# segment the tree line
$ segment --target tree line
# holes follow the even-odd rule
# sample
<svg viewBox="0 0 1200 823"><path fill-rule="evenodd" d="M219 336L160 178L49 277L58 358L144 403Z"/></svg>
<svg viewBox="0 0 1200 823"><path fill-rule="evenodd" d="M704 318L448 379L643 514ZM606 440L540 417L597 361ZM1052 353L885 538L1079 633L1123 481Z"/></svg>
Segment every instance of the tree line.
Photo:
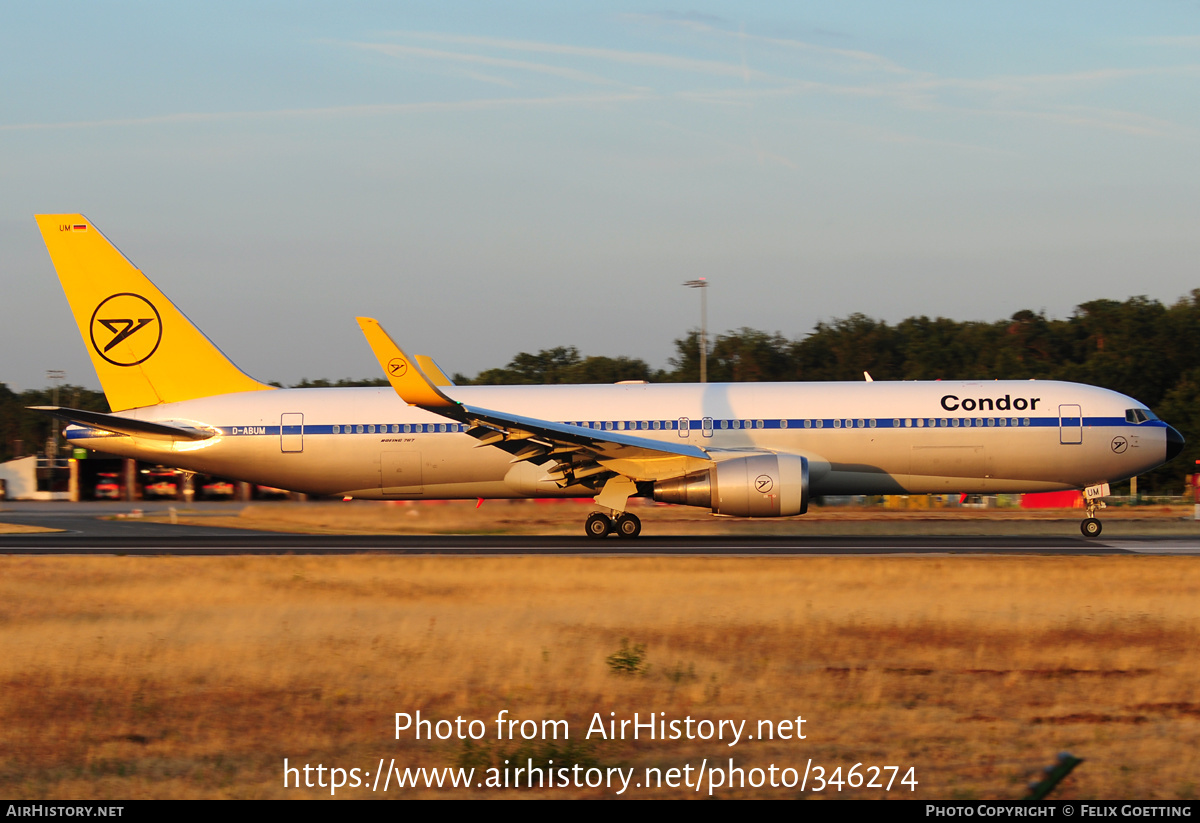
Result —
<svg viewBox="0 0 1200 823"><path fill-rule="evenodd" d="M819 324L810 334L794 339L749 328L718 334L710 345L706 372L710 382L863 380L866 371L876 380L937 380L1043 379L1079 382L1111 389L1141 401L1181 432L1187 442L1184 452L1168 465L1142 477L1142 490L1178 493L1200 457L1200 288L1170 306L1139 296L1124 301L1098 300L1080 304L1068 319L1048 319L1043 312L1020 310L1007 319L992 322L958 321L945 318L911 317L894 325L859 314ZM581 356L573 346L517 355L505 368L485 370L472 379L455 374L456 384L603 383L639 379L654 382L698 382L700 369L699 331L675 341L675 353L666 369L653 369L640 359Z"/></svg>
<svg viewBox="0 0 1200 823"><path fill-rule="evenodd" d="M1048 319L1044 313L1023 310L1002 321L957 321L945 318L911 317L894 325L859 314L819 324L810 334L794 339L749 328L718 334L710 344L707 368L709 382L863 380L866 371L876 380L932 380L1049 379L1088 383L1117 391L1143 402L1182 433L1188 443L1181 457L1143 478L1143 489L1177 493L1200 456L1200 288L1169 306L1140 296L1123 301L1097 300L1080 304L1068 319ZM472 378L456 373L453 380L461 385L609 383L625 380L660 382L697 382L700 369L698 330L675 341L675 355L664 369L655 369L636 357L583 356L573 345L516 355L505 367L486 370ZM42 450L52 425L48 418L24 410L27 405L51 405L51 389L13 392L0 382L0 460L11 459L21 447L26 454ZM74 386L60 388L60 404L106 411L103 394ZM387 385L383 377L366 380L304 380L294 387Z"/></svg>

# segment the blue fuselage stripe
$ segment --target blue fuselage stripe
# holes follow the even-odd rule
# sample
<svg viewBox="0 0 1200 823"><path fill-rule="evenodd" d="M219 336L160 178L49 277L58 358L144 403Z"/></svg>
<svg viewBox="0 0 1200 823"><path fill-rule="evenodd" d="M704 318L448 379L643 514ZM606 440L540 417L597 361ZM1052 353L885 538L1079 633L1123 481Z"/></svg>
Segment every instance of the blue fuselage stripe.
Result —
<svg viewBox="0 0 1200 823"><path fill-rule="evenodd" d="M748 419L721 419L687 418L687 430L714 434L741 431L783 430L811 432L831 430L892 429L1035 428L1079 427L1132 428L1165 428L1166 424L1156 420L1133 424L1123 417L1027 417L1018 415L999 417L847 418ZM467 431L468 426L459 423L427 424L362 424L234 425L215 427L226 437L260 436L277 437L281 436L454 434ZM650 434L680 431L681 418L657 421L639 420L561 421L598 432L636 432ZM94 429L72 425L67 430L68 439L83 439L107 435Z"/></svg>

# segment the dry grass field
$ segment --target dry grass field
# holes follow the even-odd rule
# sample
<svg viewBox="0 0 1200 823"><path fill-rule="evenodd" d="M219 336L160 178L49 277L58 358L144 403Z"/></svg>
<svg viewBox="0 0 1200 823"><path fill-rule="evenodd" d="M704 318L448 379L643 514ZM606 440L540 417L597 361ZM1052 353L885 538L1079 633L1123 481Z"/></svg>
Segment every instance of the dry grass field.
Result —
<svg viewBox="0 0 1200 823"><path fill-rule="evenodd" d="M59 530L20 524L12 524L0 522L0 534L20 534L51 533Z"/></svg>
<svg viewBox="0 0 1200 823"><path fill-rule="evenodd" d="M605 768L678 767L734 763L743 768L867 765L914 767L918 789L827 789L805 797L1019 798L1036 772L1063 749L1085 759L1055 795L1064 798L1194 798L1200 769L1200 575L1191 557L1121 557L518 558L364 557L0 557L0 794L13 798L236 798L329 797L329 789L283 789L283 761L375 771L381 757L403 766L495 765L530 758ZM805 741L583 740L593 712L630 719L634 712L719 721L804 719ZM393 713L419 711L425 718L486 720L487 741L395 739ZM514 719L568 719L572 741L495 741L495 716L505 708ZM385 796L519 796L529 790L396 789ZM716 796L800 796L800 790L768 787L718 790ZM557 788L531 792L552 797L611 797L608 788ZM631 789L625 797L697 796L692 788ZM616 665L623 640L643 651ZM337 797L381 797L347 786Z"/></svg>

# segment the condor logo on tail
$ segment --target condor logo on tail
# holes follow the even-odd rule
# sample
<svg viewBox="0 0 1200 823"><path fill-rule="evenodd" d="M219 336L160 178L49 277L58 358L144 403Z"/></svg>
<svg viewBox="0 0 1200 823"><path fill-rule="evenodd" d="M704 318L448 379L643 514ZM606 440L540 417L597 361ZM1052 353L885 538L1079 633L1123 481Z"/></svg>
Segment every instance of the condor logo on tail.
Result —
<svg viewBox="0 0 1200 823"><path fill-rule="evenodd" d="M162 336L161 318L157 310L148 299L133 293L118 293L103 300L93 313L90 326L91 343L96 352L106 361L117 366L134 366L144 362L157 350Z"/></svg>

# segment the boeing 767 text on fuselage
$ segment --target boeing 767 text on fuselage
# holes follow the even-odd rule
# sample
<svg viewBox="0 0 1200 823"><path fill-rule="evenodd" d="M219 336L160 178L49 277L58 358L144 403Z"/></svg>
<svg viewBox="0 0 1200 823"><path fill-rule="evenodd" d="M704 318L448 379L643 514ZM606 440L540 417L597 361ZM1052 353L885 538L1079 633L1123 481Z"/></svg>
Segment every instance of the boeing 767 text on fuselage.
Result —
<svg viewBox="0 0 1200 823"><path fill-rule="evenodd" d="M1184 444L1180 434L1132 398L1098 387L1053 381L555 385L551 386L454 386L428 356L408 356L372 318L357 319L392 388L277 389L244 375L82 214L38 215L39 227L112 410L110 415L50 406L39 409L65 420L70 443L108 453L305 493L373 499L448 499L594 496L598 508L585 521L588 535L636 537L642 526L626 505L633 496L698 507L734 517L787 517L804 514L814 495L1029 492L1085 488L1089 506L1082 533L1095 537L1102 528L1094 513L1109 483L1153 469L1178 454Z"/></svg>

